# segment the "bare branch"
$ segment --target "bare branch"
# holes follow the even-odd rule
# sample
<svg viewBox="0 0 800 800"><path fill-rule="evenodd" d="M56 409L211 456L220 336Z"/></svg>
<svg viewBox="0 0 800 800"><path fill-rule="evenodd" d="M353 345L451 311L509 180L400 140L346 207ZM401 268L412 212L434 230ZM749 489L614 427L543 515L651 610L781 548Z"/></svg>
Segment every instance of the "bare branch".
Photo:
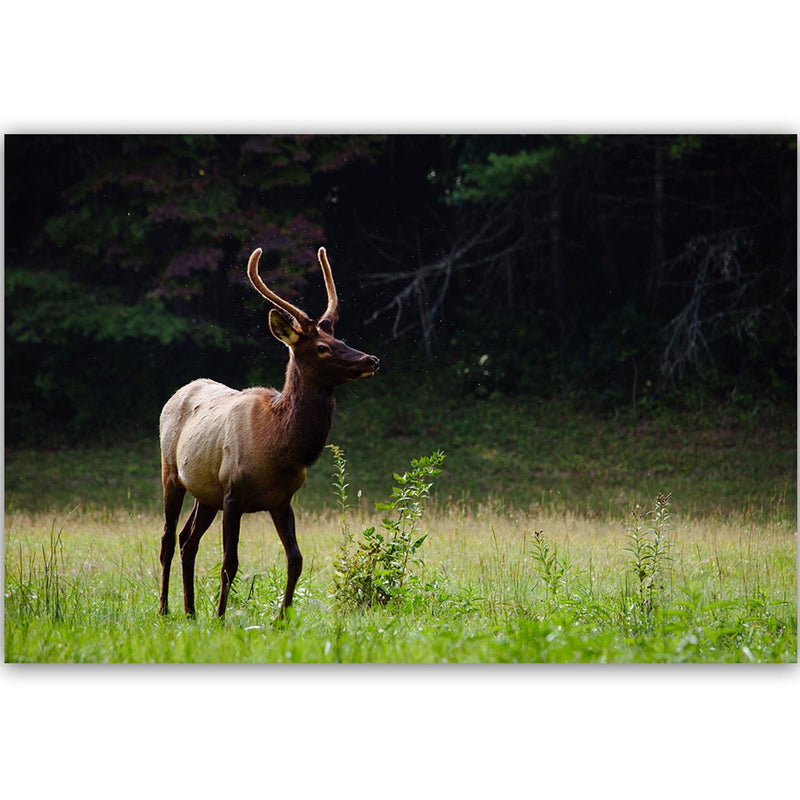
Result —
<svg viewBox="0 0 800 800"><path fill-rule="evenodd" d="M727 335L734 335L740 339L747 335L754 336L755 322L773 305L768 302L759 305L747 301L759 277L758 271L749 271L745 268L750 262L750 240L737 229L713 237L701 236L689 241L679 255L665 266L671 271L688 268L692 277L689 297L685 304L665 327L666 343L661 360L661 372L667 379L682 374L689 365L699 369L705 366L713 366L714 360L710 346L712 342Z"/></svg>
<svg viewBox="0 0 800 800"><path fill-rule="evenodd" d="M403 284L387 303L374 311L365 323L371 323L384 314L393 310L395 315L391 334L395 338L410 329L417 327L412 322L401 331L400 325L404 314L414 304L417 309L423 346L428 354L432 353L437 317L441 310L450 287L453 274L480 267L487 268L489 272L501 267L509 256L523 250L525 236L521 235L513 243L498 250L492 250L500 241L507 237L513 224L513 216L496 206L491 212L483 217L480 227L455 242L444 256L430 263L422 264L418 268L387 272L375 272L365 276L365 282L374 286L389 286L395 284Z"/></svg>

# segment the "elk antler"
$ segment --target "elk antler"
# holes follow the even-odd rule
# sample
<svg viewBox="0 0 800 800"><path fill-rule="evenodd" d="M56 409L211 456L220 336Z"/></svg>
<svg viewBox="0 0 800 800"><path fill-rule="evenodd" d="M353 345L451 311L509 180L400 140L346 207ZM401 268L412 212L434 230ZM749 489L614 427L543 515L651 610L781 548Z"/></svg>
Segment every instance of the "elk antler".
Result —
<svg viewBox="0 0 800 800"><path fill-rule="evenodd" d="M257 248L251 255L248 263L247 274L254 288L264 297L269 300L275 305L287 312L297 320L301 327L313 326L313 322L303 311L277 295L266 286L261 279L258 272L258 264L263 249Z"/></svg>
<svg viewBox="0 0 800 800"><path fill-rule="evenodd" d="M322 270L327 292L328 300L328 305L320 321L330 320L331 325L335 324L338 318L338 298L335 285L332 274L331 268L327 258L325 247L320 247L318 253L318 257Z"/></svg>

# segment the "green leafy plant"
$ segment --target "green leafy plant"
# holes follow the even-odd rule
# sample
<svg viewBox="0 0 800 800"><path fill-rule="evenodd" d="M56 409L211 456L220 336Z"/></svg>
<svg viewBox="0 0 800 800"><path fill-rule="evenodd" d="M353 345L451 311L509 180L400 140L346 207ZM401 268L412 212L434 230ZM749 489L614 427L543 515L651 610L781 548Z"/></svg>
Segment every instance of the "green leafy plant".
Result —
<svg viewBox="0 0 800 800"><path fill-rule="evenodd" d="M411 461L411 469L406 473L393 475L396 483L392 490L392 497L385 503L376 504L377 509L392 513L383 518L379 529L373 526L364 529L358 539L354 536L347 521L348 500L346 462L343 451L335 445L328 445L334 456L333 488L340 512L343 541L340 553L334 564L334 572L331 593L337 606L341 608L369 608L375 605L385 605L408 594L410 586L415 586L419 583L417 575L411 575L411 567L423 565L417 553L428 535L421 532L421 521L434 480L441 472L440 467L446 456L440 451Z"/></svg>
<svg viewBox="0 0 800 800"><path fill-rule="evenodd" d="M551 603L555 603L565 587L567 575L571 567L567 558L559 555L557 545L553 542L548 541L543 535L543 531L534 531L530 552L535 564L535 568L542 579Z"/></svg>
<svg viewBox="0 0 800 800"><path fill-rule="evenodd" d="M670 562L669 548L671 543L669 536L671 515L670 511L671 495L658 493L653 509L643 512L637 510L633 512L628 534L629 542L625 549L633 556L631 570L636 580L635 591L637 595L640 609L648 615L652 612L663 587L663 581Z"/></svg>
<svg viewBox="0 0 800 800"><path fill-rule="evenodd" d="M350 507L347 492L348 487L346 470L347 464L343 450L336 445L331 444L326 447L333 452L334 463L333 482L334 494L341 514L340 521L343 536L346 542L352 542L352 536L347 519L347 512Z"/></svg>

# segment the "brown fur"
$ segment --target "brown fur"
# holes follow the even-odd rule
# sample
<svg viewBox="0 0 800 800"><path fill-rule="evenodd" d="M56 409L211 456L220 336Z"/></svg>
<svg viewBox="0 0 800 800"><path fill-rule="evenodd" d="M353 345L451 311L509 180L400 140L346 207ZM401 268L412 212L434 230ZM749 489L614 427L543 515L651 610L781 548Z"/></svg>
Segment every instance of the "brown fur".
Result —
<svg viewBox="0 0 800 800"><path fill-rule="evenodd" d="M350 379L374 376L379 359L349 347L333 336L337 300L329 265L322 248L319 255L329 295L328 308L319 323L279 298L261 283L257 270L259 249L251 257L247 272L257 290L275 304L304 316L288 318L274 309L269 314L271 333L290 348L284 390L258 387L238 391L208 379L198 379L178 390L163 407L160 422L165 523L161 549L162 577L160 612L167 614L170 567L175 547L175 530L186 491L195 497L195 504L179 537L183 577L185 613L194 616L194 565L199 542L220 509L223 513L223 557L218 615L224 616L229 588L238 568L238 543L241 515L265 510L270 513L287 555L287 583L280 615L291 605L294 589L302 569L302 557L297 545L291 499L305 480L306 468L317 460L327 440L335 404L333 394L334 387Z"/></svg>

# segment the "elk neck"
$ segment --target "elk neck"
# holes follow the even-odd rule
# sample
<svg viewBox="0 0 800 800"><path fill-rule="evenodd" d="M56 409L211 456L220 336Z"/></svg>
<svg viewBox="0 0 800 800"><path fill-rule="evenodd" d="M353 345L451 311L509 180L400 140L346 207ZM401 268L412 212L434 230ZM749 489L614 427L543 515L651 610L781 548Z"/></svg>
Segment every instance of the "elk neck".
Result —
<svg viewBox="0 0 800 800"><path fill-rule="evenodd" d="M320 386L303 377L292 354L287 366L284 386L277 400L275 409L282 418L285 432L287 436L286 444L291 460L300 465L307 466L315 462L319 457L325 445L331 426L335 403L332 387Z"/></svg>

